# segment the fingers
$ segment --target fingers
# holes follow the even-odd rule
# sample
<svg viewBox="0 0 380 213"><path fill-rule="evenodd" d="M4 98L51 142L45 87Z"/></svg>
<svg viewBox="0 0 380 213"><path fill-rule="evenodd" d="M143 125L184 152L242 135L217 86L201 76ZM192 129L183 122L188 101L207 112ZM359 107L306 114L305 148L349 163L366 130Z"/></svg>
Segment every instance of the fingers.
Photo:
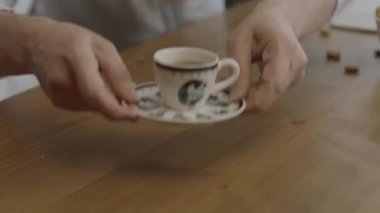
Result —
<svg viewBox="0 0 380 213"><path fill-rule="evenodd" d="M289 74L291 62L287 55L283 52L274 52L267 56L268 58L266 62L264 62L264 68L262 72L262 78L251 87L247 101L247 111L260 112L266 111L289 86L292 80Z"/></svg>
<svg viewBox="0 0 380 213"><path fill-rule="evenodd" d="M98 59L100 70L106 79L111 89L115 94L117 96L125 101L129 103L138 103L138 98L135 93L134 88L134 84L131 79L131 77L125 65L113 44L109 42L102 38L97 39L97 43L98 42L95 46L96 50L95 49L97 59Z"/></svg>
<svg viewBox="0 0 380 213"><path fill-rule="evenodd" d="M254 112L262 112L268 110L273 103L291 86L295 83L304 78L307 61L307 57L299 43L296 43L296 48L271 48L263 52L264 60L261 64L262 69L262 78L252 86L248 97L247 110ZM289 52L290 49L295 49L293 53Z"/></svg>
<svg viewBox="0 0 380 213"><path fill-rule="evenodd" d="M91 110L100 112L110 119L133 119L137 117L134 111L125 103L120 103L119 99L123 99L131 103L136 102L137 98L133 96L133 89L129 87L131 80L129 74L126 69L115 48L112 44L104 39L99 42L98 36L92 32L76 25L64 23L46 24L45 22L39 26L38 39L34 40L31 50L33 57L31 67L39 79L44 90L56 106L67 109L76 110ZM101 43L101 45L93 45ZM102 47L98 49L94 47Z"/></svg>
<svg viewBox="0 0 380 213"><path fill-rule="evenodd" d="M88 50L85 50L79 54L76 54L72 59L71 63L73 69L75 73L75 79L79 90L85 103L86 103L88 107L92 109L100 112L107 117L113 120L126 119L135 119L137 116L134 111L125 105L120 103L112 92L108 88L105 82L102 78L99 71L98 62L89 47Z"/></svg>
<svg viewBox="0 0 380 213"><path fill-rule="evenodd" d="M292 85L297 82L301 80L305 77L306 71L306 67L308 63L308 59L306 54L303 50L300 44L298 44L299 46L299 50L301 51L297 51L297 52L293 59L291 67L291 71L293 74L293 80Z"/></svg>
<svg viewBox="0 0 380 213"><path fill-rule="evenodd" d="M232 33L229 39L228 44L229 53L232 57L236 59L239 65L240 65L241 73L239 78L231 90L231 100L239 100L244 98L248 92L250 87L251 79L252 52L253 42L254 44L253 38L252 31L250 27L244 26L247 24L243 23L234 33Z"/></svg>

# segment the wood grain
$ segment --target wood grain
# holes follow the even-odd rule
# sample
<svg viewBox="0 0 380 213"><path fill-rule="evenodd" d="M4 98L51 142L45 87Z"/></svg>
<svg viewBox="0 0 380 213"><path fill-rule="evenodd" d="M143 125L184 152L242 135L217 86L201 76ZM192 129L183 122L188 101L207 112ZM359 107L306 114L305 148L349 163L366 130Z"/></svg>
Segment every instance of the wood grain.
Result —
<svg viewBox="0 0 380 213"><path fill-rule="evenodd" d="M161 124L143 120L136 124L124 123L111 123L94 114L75 114L61 111L52 107L39 89L28 92L0 104L0 212L198 212L227 212L302 212L380 212L380 61L373 57L373 50L380 45L375 35L332 30L329 38L321 38L317 34L303 41L310 62L306 79L292 89L267 113L259 115L246 114L236 119L219 124L200 126L181 126ZM228 33L232 28L252 7L252 2L234 8L228 12L170 33L125 51L122 55L137 82L153 81L152 68L152 55L154 51L165 46L180 45L194 45L210 49L226 56L225 44ZM340 63L326 61L325 54L327 49L339 49L342 53L342 59ZM360 75L347 77L344 73L344 64L354 64L360 67Z"/></svg>

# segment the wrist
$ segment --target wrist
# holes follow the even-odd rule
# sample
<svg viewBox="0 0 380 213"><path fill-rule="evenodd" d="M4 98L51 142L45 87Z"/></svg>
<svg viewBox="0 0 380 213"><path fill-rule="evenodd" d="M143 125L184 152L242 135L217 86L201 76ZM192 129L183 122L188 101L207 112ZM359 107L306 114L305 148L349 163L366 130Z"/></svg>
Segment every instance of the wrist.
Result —
<svg viewBox="0 0 380 213"><path fill-rule="evenodd" d="M13 75L24 74L28 73L27 68L28 55L25 46L25 34L24 30L20 26L20 16L4 11L0 11L0 48L0 66L2 71L1 75Z"/></svg>
<svg viewBox="0 0 380 213"><path fill-rule="evenodd" d="M282 18L284 23L289 23L295 35L300 39L309 34L320 28L320 26L327 22L330 18L333 12L337 2L336 0L320 0L316 1L294 0L262 0L259 4L263 5L264 9L275 11L275 15L276 15Z"/></svg>
<svg viewBox="0 0 380 213"><path fill-rule="evenodd" d="M284 24L288 25L292 30L298 39L304 36L303 28L304 22L302 20L306 18L300 17L300 13L299 10L294 10L294 8L297 8L297 5L294 5L296 1L280 0L264 0L260 2L258 6L258 10L261 10L280 21L283 25Z"/></svg>
<svg viewBox="0 0 380 213"><path fill-rule="evenodd" d="M0 75L14 75L27 74L32 73L30 69L32 62L32 53L35 43L36 38L38 37L39 31L39 23L44 22L48 18L41 18L24 16L13 14L8 12L0 11L0 63L1 71Z"/></svg>
<svg viewBox="0 0 380 213"><path fill-rule="evenodd" d="M301 34L298 27L290 15L288 15L286 5L282 5L283 1L279 0L261 0L256 6L251 14L250 19L258 25L264 25L269 27L288 31L289 32L291 31L298 38Z"/></svg>

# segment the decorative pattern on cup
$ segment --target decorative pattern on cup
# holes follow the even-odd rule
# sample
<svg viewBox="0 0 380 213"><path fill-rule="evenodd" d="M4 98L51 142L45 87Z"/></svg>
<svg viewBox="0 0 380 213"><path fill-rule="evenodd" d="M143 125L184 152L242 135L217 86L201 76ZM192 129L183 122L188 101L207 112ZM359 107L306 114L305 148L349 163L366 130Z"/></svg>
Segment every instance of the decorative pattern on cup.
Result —
<svg viewBox="0 0 380 213"><path fill-rule="evenodd" d="M190 108L194 108L196 105L198 103L204 98L207 85L204 81L198 80L192 80L188 82L187 82L179 89L178 94L178 98L181 103L189 107Z"/></svg>

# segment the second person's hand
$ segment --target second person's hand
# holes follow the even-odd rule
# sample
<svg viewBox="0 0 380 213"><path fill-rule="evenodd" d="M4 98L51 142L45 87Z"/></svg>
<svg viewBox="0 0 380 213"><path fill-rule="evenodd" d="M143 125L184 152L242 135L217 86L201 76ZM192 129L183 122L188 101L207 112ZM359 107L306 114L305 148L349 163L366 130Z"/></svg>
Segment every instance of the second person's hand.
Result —
<svg viewBox="0 0 380 213"><path fill-rule="evenodd" d="M231 35L229 42L229 52L239 62L242 72L241 76L233 89L231 95L234 100L245 98L247 99L247 111L254 112L260 112L268 110L277 99L292 85L301 79L305 77L305 69L307 62L307 57L298 40L298 38L291 24L273 4L263 2L247 17L240 24ZM258 81L251 83L251 69L252 63L257 63L259 67L261 75Z"/></svg>

